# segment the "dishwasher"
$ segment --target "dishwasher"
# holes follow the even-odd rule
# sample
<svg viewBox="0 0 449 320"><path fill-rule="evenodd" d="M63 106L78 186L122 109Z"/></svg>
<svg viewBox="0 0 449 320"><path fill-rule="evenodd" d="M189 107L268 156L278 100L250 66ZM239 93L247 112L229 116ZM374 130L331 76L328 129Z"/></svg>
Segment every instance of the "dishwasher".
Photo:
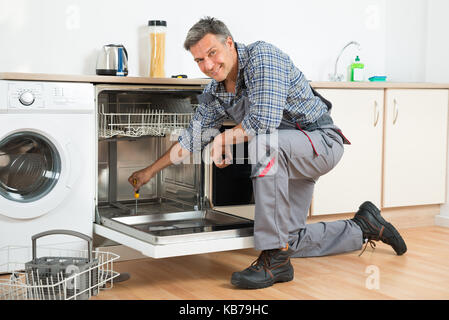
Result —
<svg viewBox="0 0 449 320"><path fill-rule="evenodd" d="M94 226L94 233L100 236L136 250L149 257L159 258L249 248L253 248L253 219L214 209L214 200L229 205L234 204L232 194L225 200L218 198L214 185L223 189L222 183L213 182L217 175L217 168L212 164L207 164L201 160L201 154L192 154L188 160L180 164L170 166L161 171L148 183L140 188L140 197L136 199L128 178L132 173L149 165L166 152L177 139L183 128L187 127L198 105L197 97L203 90L202 85L143 85L104 84L96 85L97 137L96 208ZM244 178L246 182L236 181L240 188L245 188L245 198L235 197L238 205L254 203L251 196L252 188L248 169ZM234 167L241 173L242 164L233 164L228 167Z"/></svg>

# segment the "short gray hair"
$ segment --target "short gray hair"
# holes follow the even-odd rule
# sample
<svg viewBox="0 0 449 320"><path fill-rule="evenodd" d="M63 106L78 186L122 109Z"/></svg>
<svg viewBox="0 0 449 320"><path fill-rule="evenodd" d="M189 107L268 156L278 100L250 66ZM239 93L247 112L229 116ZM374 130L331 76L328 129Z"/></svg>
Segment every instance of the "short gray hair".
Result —
<svg viewBox="0 0 449 320"><path fill-rule="evenodd" d="M233 38L230 32L225 24L221 21L215 18L207 16L203 18L194 25L191 28L188 32L184 43L184 47L188 52L191 46L195 45L197 43L207 34L213 34L219 36L220 40L224 43L228 36Z"/></svg>

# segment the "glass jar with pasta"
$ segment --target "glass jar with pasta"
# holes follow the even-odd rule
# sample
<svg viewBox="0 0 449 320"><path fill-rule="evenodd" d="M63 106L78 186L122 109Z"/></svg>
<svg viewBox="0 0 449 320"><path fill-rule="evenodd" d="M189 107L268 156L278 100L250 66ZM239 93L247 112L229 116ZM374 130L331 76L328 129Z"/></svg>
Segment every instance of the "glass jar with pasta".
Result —
<svg viewBox="0 0 449 320"><path fill-rule="evenodd" d="M150 48L150 77L165 77L165 47L167 26L167 22L162 20L149 20L148 23L149 32Z"/></svg>

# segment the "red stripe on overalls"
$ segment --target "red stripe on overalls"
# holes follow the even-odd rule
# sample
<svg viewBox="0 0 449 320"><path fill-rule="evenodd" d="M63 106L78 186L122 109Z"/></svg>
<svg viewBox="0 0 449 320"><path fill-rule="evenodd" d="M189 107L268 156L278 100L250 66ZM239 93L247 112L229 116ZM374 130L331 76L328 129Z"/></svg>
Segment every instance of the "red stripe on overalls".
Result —
<svg viewBox="0 0 449 320"><path fill-rule="evenodd" d="M302 129L297 122L296 125L301 132L305 134L310 142L314 152L317 156L319 156L318 152L317 152L311 139L307 133L303 130Z"/></svg>
<svg viewBox="0 0 449 320"><path fill-rule="evenodd" d="M275 157L273 157L268 164L264 169L260 175L257 177L264 177L272 167L273 166L275 161Z"/></svg>
<svg viewBox="0 0 449 320"><path fill-rule="evenodd" d="M351 143L342 132L341 130L337 129L338 133L343 137L344 141L347 144L351 145Z"/></svg>

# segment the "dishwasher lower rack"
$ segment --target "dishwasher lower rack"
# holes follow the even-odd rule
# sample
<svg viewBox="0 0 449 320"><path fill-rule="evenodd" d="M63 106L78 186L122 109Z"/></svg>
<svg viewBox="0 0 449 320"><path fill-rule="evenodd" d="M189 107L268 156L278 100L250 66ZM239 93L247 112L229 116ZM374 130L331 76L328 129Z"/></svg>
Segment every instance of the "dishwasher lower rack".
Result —
<svg viewBox="0 0 449 320"><path fill-rule="evenodd" d="M99 294L101 290L113 288L113 280L120 274L113 270L113 262L120 258L114 253L92 250L92 263L86 263L89 255L87 250L73 250L45 247L39 247L39 253L45 256L41 258L32 260L32 247L22 246L8 246L0 249L0 300L86 300L95 295Z"/></svg>

